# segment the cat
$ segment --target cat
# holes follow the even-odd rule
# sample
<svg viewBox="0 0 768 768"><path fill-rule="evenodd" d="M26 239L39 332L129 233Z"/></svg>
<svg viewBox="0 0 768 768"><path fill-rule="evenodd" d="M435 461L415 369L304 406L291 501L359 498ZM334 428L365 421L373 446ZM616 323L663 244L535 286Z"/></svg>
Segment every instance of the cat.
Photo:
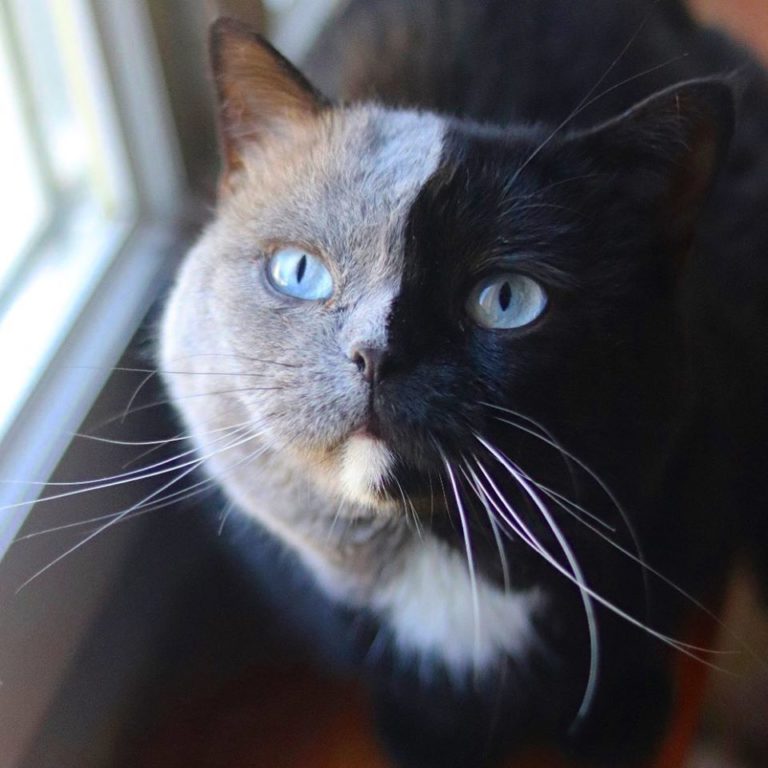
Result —
<svg viewBox="0 0 768 768"><path fill-rule="evenodd" d="M241 554L323 655L343 660L368 682L375 698L379 733L395 763L402 766L485 766L532 746L551 746L594 767L642 765L659 747L675 697L670 672L679 653L711 661L705 650L682 643L685 620L716 600L736 550L749 545L760 563L768 563L768 533L759 481L765 419L768 224L759 203L768 199L768 81L756 62L721 34L698 27L678 1L618 0L351 0L336 14L299 71L248 27L226 18L210 30L223 162L216 213L182 266L163 317L159 357L169 390L205 466L255 533L240 538Z"/></svg>

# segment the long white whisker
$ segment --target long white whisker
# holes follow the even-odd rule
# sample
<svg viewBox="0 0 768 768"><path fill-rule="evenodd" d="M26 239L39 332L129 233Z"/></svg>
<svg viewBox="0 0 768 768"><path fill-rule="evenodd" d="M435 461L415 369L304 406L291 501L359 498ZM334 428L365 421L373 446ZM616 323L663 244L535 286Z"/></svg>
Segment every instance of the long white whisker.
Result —
<svg viewBox="0 0 768 768"><path fill-rule="evenodd" d="M101 534L118 523L131 513L139 509L149 501L158 496L196 470L206 461L213 456L236 447L260 435L253 434L232 443L193 462L181 473L148 495L142 500L119 513L111 520L57 557L26 580L17 588L16 594L18 594L31 583L64 559Z"/></svg>
<svg viewBox="0 0 768 768"><path fill-rule="evenodd" d="M208 479L170 494L150 506L142 508L140 512L131 515L131 519L147 513L152 512L193 497L216 485L216 481ZM103 522L119 516L122 512L114 512L82 520L34 531L16 538L14 544L39 537Z"/></svg>
<svg viewBox="0 0 768 768"><path fill-rule="evenodd" d="M624 620L674 649L717 671L728 672L722 668L717 666L697 655L699 653L710 655L732 655L728 652L722 653L715 650L686 643L664 634L641 622L593 590L586 584L584 588L594 600ZM476 459L478 467L483 474L499 500L520 527L527 532L527 536L522 537L526 543L531 544L532 534L525 525L500 491L483 465ZM548 552L541 545L531 547L538 553L554 568L569 580L573 582L573 575ZM510 518L503 514L502 519L510 525ZM520 529L516 528L516 532L520 535ZM499 507L494 505L498 512Z"/></svg>
<svg viewBox="0 0 768 768"><path fill-rule="evenodd" d="M145 385L157 375L157 371L150 371L144 376L139 384L135 389L128 401L122 415L120 423L124 423L131 410L134 403L139 396Z"/></svg>
<svg viewBox="0 0 768 768"><path fill-rule="evenodd" d="M527 430L524 426L500 417L496 417L498 421L528 432L554 448L577 465L593 479L605 494L619 514L625 527L631 538L640 563L645 563L646 559L635 528L627 512L609 486L585 462L562 446L545 427L529 417L523 414L504 407L486 404L495 409L509 413L525 420L544 432L546 436ZM650 593L646 572L643 570L643 576L646 599ZM593 515L584 510L592 519L600 520Z"/></svg>
<svg viewBox="0 0 768 768"><path fill-rule="evenodd" d="M583 523L592 530L599 526L606 529L612 533L616 533L616 528L607 524L583 506L562 494L534 479L526 473L524 473L527 479L532 482L538 489L575 519ZM613 541L606 533L601 532L602 536L608 541ZM581 515L593 521L595 525L588 523Z"/></svg>
<svg viewBox="0 0 768 768"><path fill-rule="evenodd" d="M122 523L173 505L177 505L186 500L196 497L210 489L218 486L221 476L239 467L252 461L266 451L265 447L261 446L233 464L217 470L217 478L206 478L180 490L162 497L147 507L144 503L133 513L117 522ZM47 529L21 538L30 538L34 536L52 532L57 529ZM112 513L108 515L101 516L100 520L109 519L120 515L120 513ZM222 519L218 535L221 535L226 520ZM227 507L227 515L231 514L234 507L233 503ZM260 436L265 433L261 432L250 436L249 440ZM90 521L83 521L82 524L99 521L99 517ZM80 523L74 523L65 527L74 527ZM226 448L220 452L225 452Z"/></svg>
<svg viewBox="0 0 768 768"><path fill-rule="evenodd" d="M410 510L416 532L421 540L423 537L423 532L419 523L415 508L409 497L407 495L398 479L392 473L390 476L398 488L403 504L406 522L409 518L408 513Z"/></svg>
<svg viewBox="0 0 768 768"><path fill-rule="evenodd" d="M734 641L739 645L744 652L768 669L768 662L756 651L730 629L728 625L711 610L665 575L641 559L634 553L623 547L603 532L570 510L566 504L559 505L576 520L605 541L622 554L639 565L651 575L658 579L705 614L709 618ZM527 474L523 473L527 479L539 488L544 494L549 495L553 492L541 485ZM712 649L706 652L715 655L733 655L734 651L719 651ZM557 498L552 499L559 503Z"/></svg>
<svg viewBox="0 0 768 768"><path fill-rule="evenodd" d="M230 501L222 512L221 515L221 521L217 533L218 537L222 535L224 528L229 517L233 511L235 507L235 503Z"/></svg>
<svg viewBox="0 0 768 768"><path fill-rule="evenodd" d="M564 553L580 592L584 606L590 640L590 666L588 680L581 704L574 722L579 722L587 716L596 692L598 679L600 648L601 644L594 607L588 591L585 589L587 582L580 564L568 542L543 501L526 479L510 465L505 465L515 479L539 510Z"/></svg>
<svg viewBox="0 0 768 768"><path fill-rule="evenodd" d="M481 632L480 625L480 610L475 567L468 524L455 476L450 463L441 448L440 454L447 473L450 484L452 488L460 520L464 540L472 599L474 630L475 660L479 660L480 636Z"/></svg>
<svg viewBox="0 0 768 768"><path fill-rule="evenodd" d="M521 473L511 462L503 461L501 455L481 437L475 436L510 473L518 484L535 504L555 537L568 562L574 581L577 585L583 602L590 640L590 665L588 679L582 701L574 722L579 722L587 715L597 689L600 648L601 644L595 611L589 593L585 588L587 584L583 571L571 547L547 507L531 485Z"/></svg>
<svg viewBox="0 0 768 768"><path fill-rule="evenodd" d="M614 505L621 511L622 506L609 486L581 459L563 446L544 425L523 413L504 407L488 403L482 403L491 408L509 414L528 422L541 431L543 435L535 432L524 426L501 417L496 417L497 421L508 424L541 440L555 449L568 459L572 461L588 474L599 486Z"/></svg>
<svg viewBox="0 0 768 768"><path fill-rule="evenodd" d="M76 433L71 433L72 437L99 443L117 446L134 447L162 446L177 442L182 442L190 439L188 432L180 433L169 438L159 440L139 441L132 441L115 439L83 433ZM211 432L218 432L223 431L228 428L223 428L219 430L214 430Z"/></svg>
<svg viewBox="0 0 768 768"><path fill-rule="evenodd" d="M130 516L130 520L146 513L157 511L172 504L176 504L200 494L213 487L218 485L218 479L207 478L187 487L171 493L147 507L142 507ZM15 543L45 535L101 522L118 517L121 512L107 514L92 518L32 532L17 538ZM233 464L220 470L218 474L221 475L256 458L264 449L260 448ZM256 433L252 437L258 437L264 433Z"/></svg>
<svg viewBox="0 0 768 768"><path fill-rule="evenodd" d="M191 375L198 376L205 375L222 376L226 375L243 376L263 376L263 373L253 373L231 372L227 373L217 372L175 371L154 369L143 371L139 369L134 369L135 372L144 372L146 374L134 391L129 400L123 412L120 422L123 423L131 411L133 405L146 385L158 374L169 375Z"/></svg>
<svg viewBox="0 0 768 768"><path fill-rule="evenodd" d="M522 425L497 417L502 422L523 430L551 445L572 460L595 480L618 511L633 542L635 553L631 552L562 504L559 504L566 512L617 550L640 566L642 570L646 596L650 594L648 575L652 575L688 601L711 619L748 655L763 666L768 667L766 659L735 634L715 613L669 578L649 564L646 560L635 529L630 520L629 516L611 490L594 471L579 458L560 445L545 427L528 416L508 408L488 403L482 403L490 408L508 413L529 422L547 434L546 438L526 428ZM605 527L605 523L585 509L526 475L527 479L557 503L561 501L576 508ZM734 652L706 649L707 654L730 655Z"/></svg>
<svg viewBox="0 0 768 768"><path fill-rule="evenodd" d="M160 498L148 508L143 504L137 509L141 511L155 511L172 503L177 504L182 501L193 497L219 484L220 477L229 472L253 460L266 451L265 446L259 446L258 448L235 462L217 470L217 478L205 478L185 488ZM218 455L251 441L262 436L265 432L253 431L241 440L239 439L234 443L224 447L203 457L203 462L215 455Z"/></svg>
<svg viewBox="0 0 768 768"><path fill-rule="evenodd" d="M465 466L462 470L462 473L484 508L492 531L499 556L499 559L502 570L504 589L504 594L509 594L511 590L511 582L509 570L509 566L497 522L484 496L479 490L480 480L465 458L464 457L463 462Z"/></svg>
<svg viewBox="0 0 768 768"><path fill-rule="evenodd" d="M244 360L248 362L269 365L273 365L288 368L299 368L303 366L297 364L293 364L261 358L257 358L239 354L227 353L193 353L193 354L177 356L169 362L176 362L196 358L209 358L214 357L235 359L240 360Z"/></svg>
<svg viewBox="0 0 768 768"><path fill-rule="evenodd" d="M149 465L115 475L107 476L80 481L56 482L46 481L32 481L0 480L0 484L6 484L53 487L66 487L87 486L99 483L130 477L147 470L152 470L195 453L196 448L191 448L183 452ZM247 426L253 427L254 423L251 419L236 425L211 431L203 434L226 433L223 437L213 441L212 445L230 438ZM189 437L185 436L178 439L174 438L164 441L152 441L145 443L139 443L115 441L93 438L99 442L107 442L111 444L136 446L143 445L151 445L161 447L171 442L189 441Z"/></svg>
<svg viewBox="0 0 768 768"><path fill-rule="evenodd" d="M57 557L39 570L17 588L16 594L18 594L25 588L35 580L71 554L72 554L97 536L116 524L137 508L140 505L134 505L119 513L111 520ZM199 462L185 470L182 474L165 484L159 489L143 499L141 504L149 500L181 480L200 466L202 461Z"/></svg>
<svg viewBox="0 0 768 768"><path fill-rule="evenodd" d="M149 465L115 475L81 481L60 482L36 481L0 480L0 484L25 485L36 487L61 487L76 488L74 490L53 494L34 500L35 504L67 498L81 494L93 492L134 482L168 473L187 466L195 461L166 467L163 471L150 471L170 464L195 453L196 448L191 448L183 452ZM210 431L202 434L226 433L210 444L214 445L248 431L245 427L253 428L263 424L263 420L256 422L249 420L237 425ZM1 512L24 506L33 503L32 499L0 507Z"/></svg>
<svg viewBox="0 0 768 768"><path fill-rule="evenodd" d="M173 472L195 463L197 459L172 466L165 466L180 459L195 453L197 449L193 448L157 463L108 478L101 478L94 481L76 481L69 483L53 483L17 481L28 485L43 486L49 485L61 487L79 486L74 490L58 493L43 497L35 502L37 504L71 497L79 494L92 492L127 484ZM11 504L0 507L0 512L24 506L31 502L25 501ZM230 434L216 440L213 444L223 441L243 432L243 428L235 430Z"/></svg>
<svg viewBox="0 0 768 768"><path fill-rule="evenodd" d="M536 148L526 159L516 171L509 184L511 186L527 166L550 144L553 139L585 109L593 103L625 83L618 83L597 96L593 96L597 90L615 68L624 58L651 18L652 13L650 9L647 15L619 54L602 75L586 94L579 103L567 116ZM670 62L653 68L648 72L641 73L630 78L628 82L650 73L660 66L667 66ZM661 0L656 0L656 5Z"/></svg>
<svg viewBox="0 0 768 768"><path fill-rule="evenodd" d="M99 422L92 428L97 429L102 429L107 426L123 420L125 416L142 412L163 406L176 404L183 400L187 400L205 397L216 397L229 394L248 393L268 391L279 391L295 387L286 385L281 386L265 387L247 387L232 389L220 390L209 392L199 392L191 394L165 398L137 406L133 408L128 412L124 411Z"/></svg>

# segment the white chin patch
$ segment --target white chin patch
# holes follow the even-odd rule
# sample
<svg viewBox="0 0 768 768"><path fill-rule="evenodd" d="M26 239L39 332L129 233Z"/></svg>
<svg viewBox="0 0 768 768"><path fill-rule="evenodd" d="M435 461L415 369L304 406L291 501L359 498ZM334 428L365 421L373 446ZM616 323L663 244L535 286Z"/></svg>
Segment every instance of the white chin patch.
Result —
<svg viewBox="0 0 768 768"><path fill-rule="evenodd" d="M374 438L356 435L350 438L344 447L341 459L340 481L343 494L351 501L366 504L375 504L379 501L377 495L390 473L394 462L394 455L382 442Z"/></svg>

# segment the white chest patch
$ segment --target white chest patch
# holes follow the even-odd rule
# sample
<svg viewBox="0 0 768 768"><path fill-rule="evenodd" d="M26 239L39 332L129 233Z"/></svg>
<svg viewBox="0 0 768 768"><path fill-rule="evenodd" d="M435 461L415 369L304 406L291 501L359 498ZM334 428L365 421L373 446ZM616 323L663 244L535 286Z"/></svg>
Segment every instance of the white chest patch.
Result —
<svg viewBox="0 0 768 768"><path fill-rule="evenodd" d="M405 556L404 564L388 583L382 585L374 597L375 608L388 622L402 651L428 657L443 662L451 673L460 676L468 672L480 672L505 656L523 657L535 642L535 631L532 621L533 612L543 603L542 595L536 590L506 593L478 574L476 601L473 595L466 560L456 551L434 537L425 535L423 540L416 539Z"/></svg>

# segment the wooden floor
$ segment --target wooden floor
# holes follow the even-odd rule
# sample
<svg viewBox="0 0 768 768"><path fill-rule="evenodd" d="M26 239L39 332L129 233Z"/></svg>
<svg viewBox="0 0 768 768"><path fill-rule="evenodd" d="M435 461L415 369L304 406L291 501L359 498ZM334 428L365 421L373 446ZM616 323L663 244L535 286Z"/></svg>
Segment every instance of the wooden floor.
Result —
<svg viewBox="0 0 768 768"><path fill-rule="evenodd" d="M135 760L135 768L392 768L380 750L371 723L368 703L361 691L353 685L321 679L305 667L262 669L183 703L162 722ZM566 764L555 756L539 754L517 760L508 768L566 768ZM681 750L674 747L655 768L681 768Z"/></svg>
<svg viewBox="0 0 768 768"><path fill-rule="evenodd" d="M236 679L218 683L208 692L195 691L193 696L177 700L131 760L132 768L389 768L373 729L369 703L361 689L352 683L323 678L306 666L297 663L256 667ZM683 768L694 736L707 677L707 667L681 655L677 663L678 688L689 706L677 713L668 738L652 768ZM510 762L509 768L569 768L567 764L555 755L533 754ZM705 617L699 617L686 635L696 645L712 646L715 624Z"/></svg>

